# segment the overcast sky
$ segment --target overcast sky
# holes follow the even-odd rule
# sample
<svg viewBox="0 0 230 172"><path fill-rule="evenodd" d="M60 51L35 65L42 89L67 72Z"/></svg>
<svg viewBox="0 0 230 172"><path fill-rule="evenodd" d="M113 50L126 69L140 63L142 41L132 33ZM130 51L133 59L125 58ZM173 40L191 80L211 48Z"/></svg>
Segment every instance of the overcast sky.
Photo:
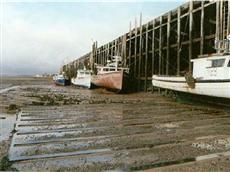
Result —
<svg viewBox="0 0 230 172"><path fill-rule="evenodd" d="M154 1L138 1L100 2L66 1L50 1L42 0L38 1L30 0L11 0L1 0L1 23L2 25L1 36L2 47L1 62L2 60L1 69L3 75L31 75L45 73L56 73L62 64L66 63L91 51L92 40L98 40L99 46L104 44L120 36L129 31L129 24L130 20L134 24L135 18L142 12L144 23L173 9L187 1L169 1L164 0Z"/></svg>

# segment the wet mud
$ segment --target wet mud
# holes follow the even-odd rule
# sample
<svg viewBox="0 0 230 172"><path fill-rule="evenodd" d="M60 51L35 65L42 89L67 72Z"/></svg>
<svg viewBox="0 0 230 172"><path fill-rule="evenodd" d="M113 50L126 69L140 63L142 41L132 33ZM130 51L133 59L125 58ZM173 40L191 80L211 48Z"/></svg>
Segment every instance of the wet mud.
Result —
<svg viewBox="0 0 230 172"><path fill-rule="evenodd" d="M230 137L230 109L221 107L220 108L207 105L189 104L174 101L173 99L150 93L115 94L102 89L87 90L70 86L68 87L58 87L51 83L46 85L38 85L34 84L22 85L15 89L2 93L0 97L3 102L1 106L3 110L11 104L17 105L21 110L15 113L17 117L15 125L13 136L10 140L10 145L8 153L9 160L13 163L13 167L19 170L42 170L61 171L65 170L74 171L101 171L105 170L126 171L136 171L140 170L147 171L165 171L169 170L179 171L180 167L186 170L187 168L191 169L191 164L195 163L199 164L193 169L201 169L204 171L216 170L216 166L212 166L212 162L218 163L218 158L221 157L220 168L224 170L229 169L229 165ZM207 155L214 157L209 159Z"/></svg>

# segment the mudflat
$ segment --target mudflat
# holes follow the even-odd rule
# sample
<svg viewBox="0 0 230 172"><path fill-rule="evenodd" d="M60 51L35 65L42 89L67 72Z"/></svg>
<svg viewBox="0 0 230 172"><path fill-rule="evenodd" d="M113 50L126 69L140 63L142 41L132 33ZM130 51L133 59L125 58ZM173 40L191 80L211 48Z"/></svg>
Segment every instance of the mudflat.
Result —
<svg viewBox="0 0 230 172"><path fill-rule="evenodd" d="M116 94L107 91L103 89L97 89L89 90L72 86L65 87L55 86L52 82L51 78L15 77L2 78L2 85L1 90L7 89L0 94L1 106L1 111L0 122L5 125L5 136L1 132L0 149L0 158L7 156L10 163L9 168L20 170L83 171L104 171L108 170L125 171L230 171L230 109L222 107L189 103L178 102L170 98L156 94L148 93Z"/></svg>

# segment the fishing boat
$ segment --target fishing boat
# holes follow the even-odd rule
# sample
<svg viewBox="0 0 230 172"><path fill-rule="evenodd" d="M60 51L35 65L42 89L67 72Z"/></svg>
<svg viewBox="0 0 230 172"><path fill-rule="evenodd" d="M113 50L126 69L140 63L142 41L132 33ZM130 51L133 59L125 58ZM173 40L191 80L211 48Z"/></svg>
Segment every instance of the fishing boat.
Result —
<svg viewBox="0 0 230 172"><path fill-rule="evenodd" d="M70 85L70 80L67 78L69 77L67 77L63 74L58 74L60 75L55 75L53 78L54 81L56 85L59 85L63 86Z"/></svg>
<svg viewBox="0 0 230 172"><path fill-rule="evenodd" d="M217 42L218 44L223 45L224 48L219 49L219 53L208 55L202 55L195 59L190 60L193 64L193 69L192 74L187 74L184 76L165 76L153 75L152 80L153 87L157 87L176 91L189 93L214 97L225 98L230 99L230 39L226 39L226 40ZM221 46L216 45L217 48Z"/></svg>
<svg viewBox="0 0 230 172"><path fill-rule="evenodd" d="M129 81L129 68L127 68L121 67L121 62L122 58L119 56L113 56L111 61L109 60L107 61L107 65L105 66L97 66L97 74L92 76L92 82L95 86L100 87L101 87L117 92L123 92L127 90Z"/></svg>
<svg viewBox="0 0 230 172"><path fill-rule="evenodd" d="M82 69L84 70L80 69L78 71L77 69L77 74L76 78L72 78L71 81L73 85L85 87L90 89L92 87L91 80L91 76L92 72L90 70Z"/></svg>

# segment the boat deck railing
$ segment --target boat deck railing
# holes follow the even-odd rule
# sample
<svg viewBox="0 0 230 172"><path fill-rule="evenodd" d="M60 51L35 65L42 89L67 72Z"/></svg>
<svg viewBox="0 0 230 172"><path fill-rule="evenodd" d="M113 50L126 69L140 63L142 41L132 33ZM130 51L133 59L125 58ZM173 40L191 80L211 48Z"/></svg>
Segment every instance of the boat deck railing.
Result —
<svg viewBox="0 0 230 172"><path fill-rule="evenodd" d="M230 54L230 39L228 38L229 39L219 40L215 40L215 49L216 49L218 53Z"/></svg>

